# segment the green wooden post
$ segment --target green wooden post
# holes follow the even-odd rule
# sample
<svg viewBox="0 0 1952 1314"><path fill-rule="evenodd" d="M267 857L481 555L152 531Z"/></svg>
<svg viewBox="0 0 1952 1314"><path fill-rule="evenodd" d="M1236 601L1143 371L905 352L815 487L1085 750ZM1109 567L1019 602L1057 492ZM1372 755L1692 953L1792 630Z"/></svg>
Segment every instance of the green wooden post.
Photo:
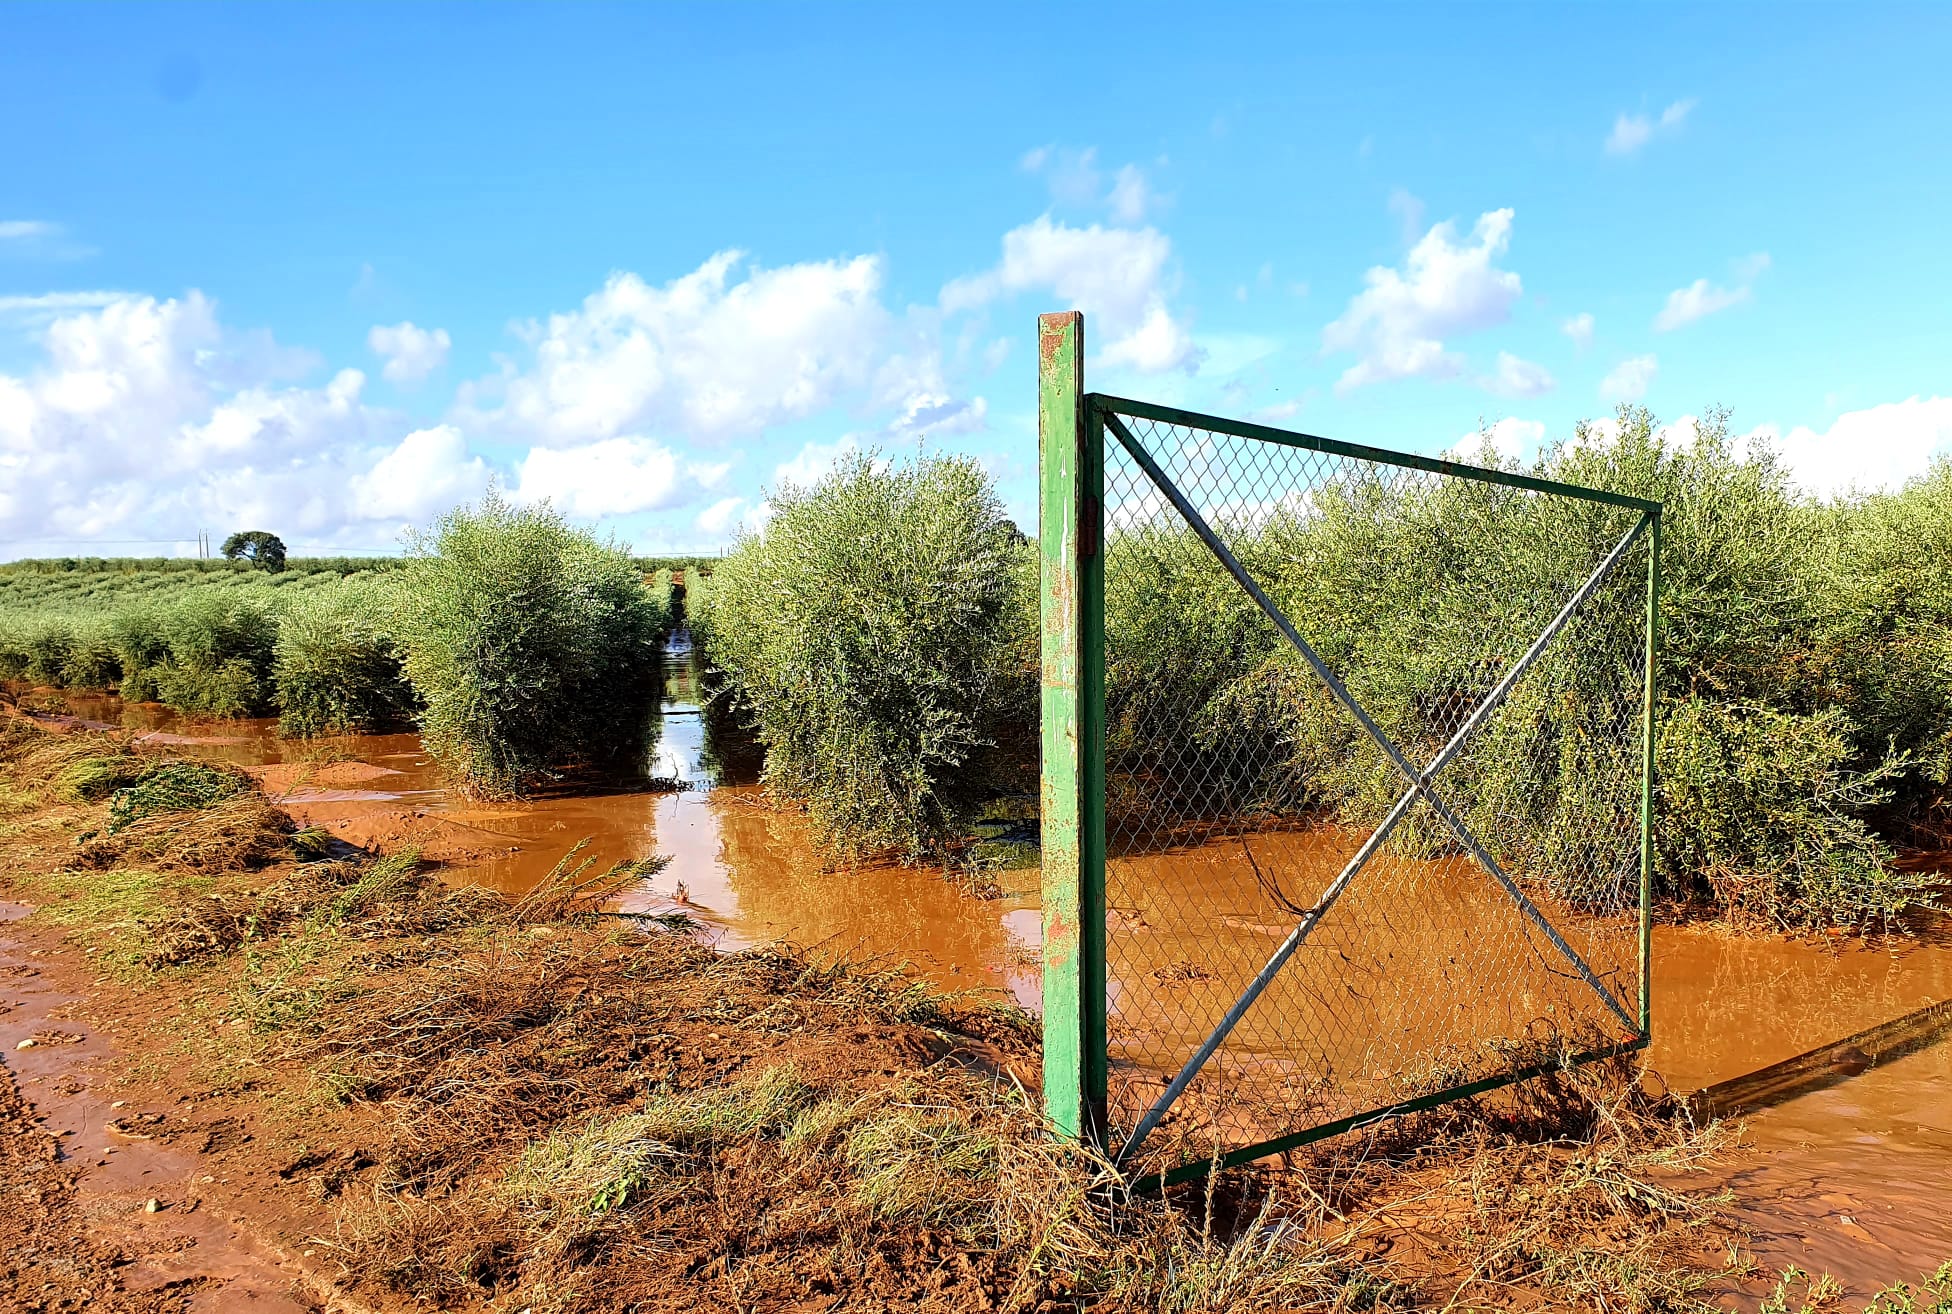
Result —
<svg viewBox="0 0 1952 1314"><path fill-rule="evenodd" d="M1659 611L1662 510L1657 506L1648 512L1649 560L1645 613L1641 825L1640 913L1639 937L1640 997L1639 1019L1642 1041L1651 1040L1651 906L1653 886L1656 734L1657 662L1659 638Z"/></svg>
<svg viewBox="0 0 1952 1314"><path fill-rule="evenodd" d="M1083 318L1077 311L1039 317L1039 421L1042 723L1041 820L1042 841L1044 1100L1047 1115L1058 1132L1078 1138L1102 1136L1106 1077L1105 1053L1103 751L1102 443L1083 396Z"/></svg>

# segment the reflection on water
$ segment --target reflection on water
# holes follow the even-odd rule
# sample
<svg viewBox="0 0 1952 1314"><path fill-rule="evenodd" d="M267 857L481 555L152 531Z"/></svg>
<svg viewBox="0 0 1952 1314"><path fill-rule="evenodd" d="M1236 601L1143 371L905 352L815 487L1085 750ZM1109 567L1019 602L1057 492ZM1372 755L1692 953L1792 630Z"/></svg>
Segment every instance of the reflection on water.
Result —
<svg viewBox="0 0 1952 1314"><path fill-rule="evenodd" d="M1928 1272L1952 1253L1952 1044L1941 1044L1879 1065L1749 1117L1749 1137L1761 1152L1733 1174L1742 1220L1757 1233L1757 1249L1767 1263L1836 1274L1860 1296L1879 1284ZM1935 1002L1952 999L1952 926L1941 920L1918 941L1884 946L1735 939L1705 929L1657 928L1652 1062L1677 1089L1692 1089L1768 1066Z"/></svg>
<svg viewBox="0 0 1952 1314"><path fill-rule="evenodd" d="M1036 870L1002 872L1002 898L973 900L935 873L892 866L831 867L799 816L767 806L749 768L754 754L740 743L714 742L691 649L681 641L668 650L660 732L641 779L598 790L572 788L521 803L478 803L453 794L414 734L352 736L307 742L279 740L274 720L188 724L160 705L126 705L111 697L70 696L70 707L80 717L144 731L149 744L265 771L267 790L308 823L316 821L355 843L395 846L411 841L447 864L447 875L518 895L534 887L578 840L598 868L657 852L672 859L664 873L623 893L614 906L624 912L687 912L719 946L730 949L782 940L823 945L829 952L909 967L939 987L1006 993L1030 1008L1038 1004L1040 924ZM387 770L354 782L344 780L344 758Z"/></svg>
<svg viewBox="0 0 1952 1314"><path fill-rule="evenodd" d="M672 651L660 735L646 774L688 786L679 792L635 786L561 794L519 804L475 804L450 793L411 733L298 743L277 740L272 721L185 726L162 708L74 697L76 715L145 731L158 746L267 770L267 786L288 790L295 810L384 836L388 825L440 826L454 875L515 893L531 887L580 838L600 864L660 851L673 859L667 870L620 901L628 911L686 910L725 948L789 939L898 964L942 986L1006 992L1033 1009L1038 1004L1040 919L1036 871L1005 871L1003 898L975 900L932 873L888 867L829 868L797 815L767 807L750 779L720 780L714 762L739 759L711 741L688 651ZM1754 1115L1747 1125L1760 1153L1734 1174L1740 1196L1767 1204L1748 1213L1764 1263L1834 1271L1855 1287L1925 1271L1952 1253L1952 1045L1938 1045ZM1917 942L1875 948L1844 940L1797 942L1734 939L1707 929L1656 927L1652 1063L1679 1090L1736 1077L1952 995L1952 922ZM1260 961L1288 927L1257 905L1246 874L1222 861L1179 897L1195 897L1210 913L1200 934L1126 935L1131 961L1115 965L1114 1008L1137 1017L1132 1000L1178 998L1188 1019L1224 1006L1225 985L1187 975L1178 965ZM1476 928L1479 905L1472 870L1438 863L1419 875L1443 895L1437 927ZM1148 891L1136 866L1115 881L1113 916L1145 925ZM1242 1044L1272 1050L1284 1041L1281 1008L1242 1030ZM1312 839L1334 863L1349 839L1326 830ZM1398 929L1400 954L1421 953L1411 927ZM1153 1008L1151 1026L1172 1025L1169 1009ZM1453 993L1469 992L1469 971L1459 971Z"/></svg>

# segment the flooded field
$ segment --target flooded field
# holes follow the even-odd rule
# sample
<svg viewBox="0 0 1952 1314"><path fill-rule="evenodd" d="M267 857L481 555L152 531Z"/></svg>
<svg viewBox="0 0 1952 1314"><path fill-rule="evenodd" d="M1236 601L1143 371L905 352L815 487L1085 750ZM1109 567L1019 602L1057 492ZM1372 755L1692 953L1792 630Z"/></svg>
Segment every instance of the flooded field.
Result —
<svg viewBox="0 0 1952 1314"><path fill-rule="evenodd" d="M975 899L933 873L891 868L830 869L797 817L765 807L754 782L715 770L691 670L675 652L650 780L506 805L473 804L446 791L414 735L369 736L302 745L278 740L271 721L184 726L158 708L71 697L75 715L144 730L161 744L255 769L297 815L355 843L419 843L457 878L519 894L543 877L577 840L601 864L658 851L673 858L663 874L619 900L620 912L686 911L723 948L790 939L849 956L901 963L940 986L1006 993L1032 1009L1038 1004L1039 915L1035 869L1003 870L999 898ZM1952 1044L1940 1044L1866 1068L1846 1062L1805 1082L1791 1097L1747 1117L1754 1153L1731 1174L1763 1263L1832 1271L1853 1288L1918 1275L1952 1254ZM1952 996L1952 921L1942 921L1920 938L1873 947L1841 936L1791 942L1735 939L1708 928L1655 928L1652 1065L1678 1090L1693 1090L1771 1065ZM1287 927L1221 910L1201 944L1159 935L1114 967L1113 1000L1135 989L1156 998L1177 964L1263 958ZM1202 1000L1180 1010L1188 1037L1228 990L1194 977L1174 987ZM1218 909L1245 903L1242 874L1217 861L1205 899ZM1146 922L1146 889L1128 873L1112 890L1113 917ZM1474 925L1473 905L1459 894L1449 925ZM1326 863L1347 846L1327 832L1316 838ZM1434 863L1425 879L1468 882ZM1244 1031L1244 1049L1268 1042Z"/></svg>

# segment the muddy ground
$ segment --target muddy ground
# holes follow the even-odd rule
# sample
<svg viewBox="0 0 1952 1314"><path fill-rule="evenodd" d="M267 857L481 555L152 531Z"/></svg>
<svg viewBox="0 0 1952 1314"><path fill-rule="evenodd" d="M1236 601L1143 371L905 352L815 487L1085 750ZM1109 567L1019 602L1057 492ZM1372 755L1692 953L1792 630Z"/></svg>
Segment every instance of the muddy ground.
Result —
<svg viewBox="0 0 1952 1314"><path fill-rule="evenodd" d="M1048 1138L1037 1119L1035 1029L1013 1008L942 995L889 971L784 948L717 953L687 923L598 916L594 892L552 887L518 903L434 880L423 859L367 851L302 863L287 842L295 822L255 790L103 837L108 804L86 782L140 777L169 751L82 727L64 735L0 725L0 897L10 901L0 933L0 1141L13 1208L0 1211L0 1308L39 1309L930 1310L1545 1307L1673 1310L1770 1292L1717 1185L1734 1148L1727 1132L1697 1129L1625 1071L1586 1070L1503 1101L1453 1107L1165 1201L1123 1197L1101 1164ZM357 790L370 776L321 782Z"/></svg>

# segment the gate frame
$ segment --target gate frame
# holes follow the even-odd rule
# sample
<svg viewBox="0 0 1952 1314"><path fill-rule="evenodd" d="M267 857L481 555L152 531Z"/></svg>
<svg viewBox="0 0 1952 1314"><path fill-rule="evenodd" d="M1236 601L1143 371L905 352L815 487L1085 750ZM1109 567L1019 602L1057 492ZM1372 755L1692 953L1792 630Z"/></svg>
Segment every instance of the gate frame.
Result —
<svg viewBox="0 0 1952 1314"><path fill-rule="evenodd" d="M1651 923L1656 665L1658 656L1662 504L1656 501L1437 458L1403 453L1084 391L1084 322L1080 311L1039 317L1039 522L1041 653L1043 981L1043 1095L1046 1117L1059 1134L1109 1149L1105 895L1104 457L1108 414L1127 415L1305 450L1640 511L1649 546L1644 625L1638 951L1638 1034L1624 1042L1376 1108L1168 1170L1140 1184L1161 1187L1580 1064L1642 1050L1651 1039Z"/></svg>

